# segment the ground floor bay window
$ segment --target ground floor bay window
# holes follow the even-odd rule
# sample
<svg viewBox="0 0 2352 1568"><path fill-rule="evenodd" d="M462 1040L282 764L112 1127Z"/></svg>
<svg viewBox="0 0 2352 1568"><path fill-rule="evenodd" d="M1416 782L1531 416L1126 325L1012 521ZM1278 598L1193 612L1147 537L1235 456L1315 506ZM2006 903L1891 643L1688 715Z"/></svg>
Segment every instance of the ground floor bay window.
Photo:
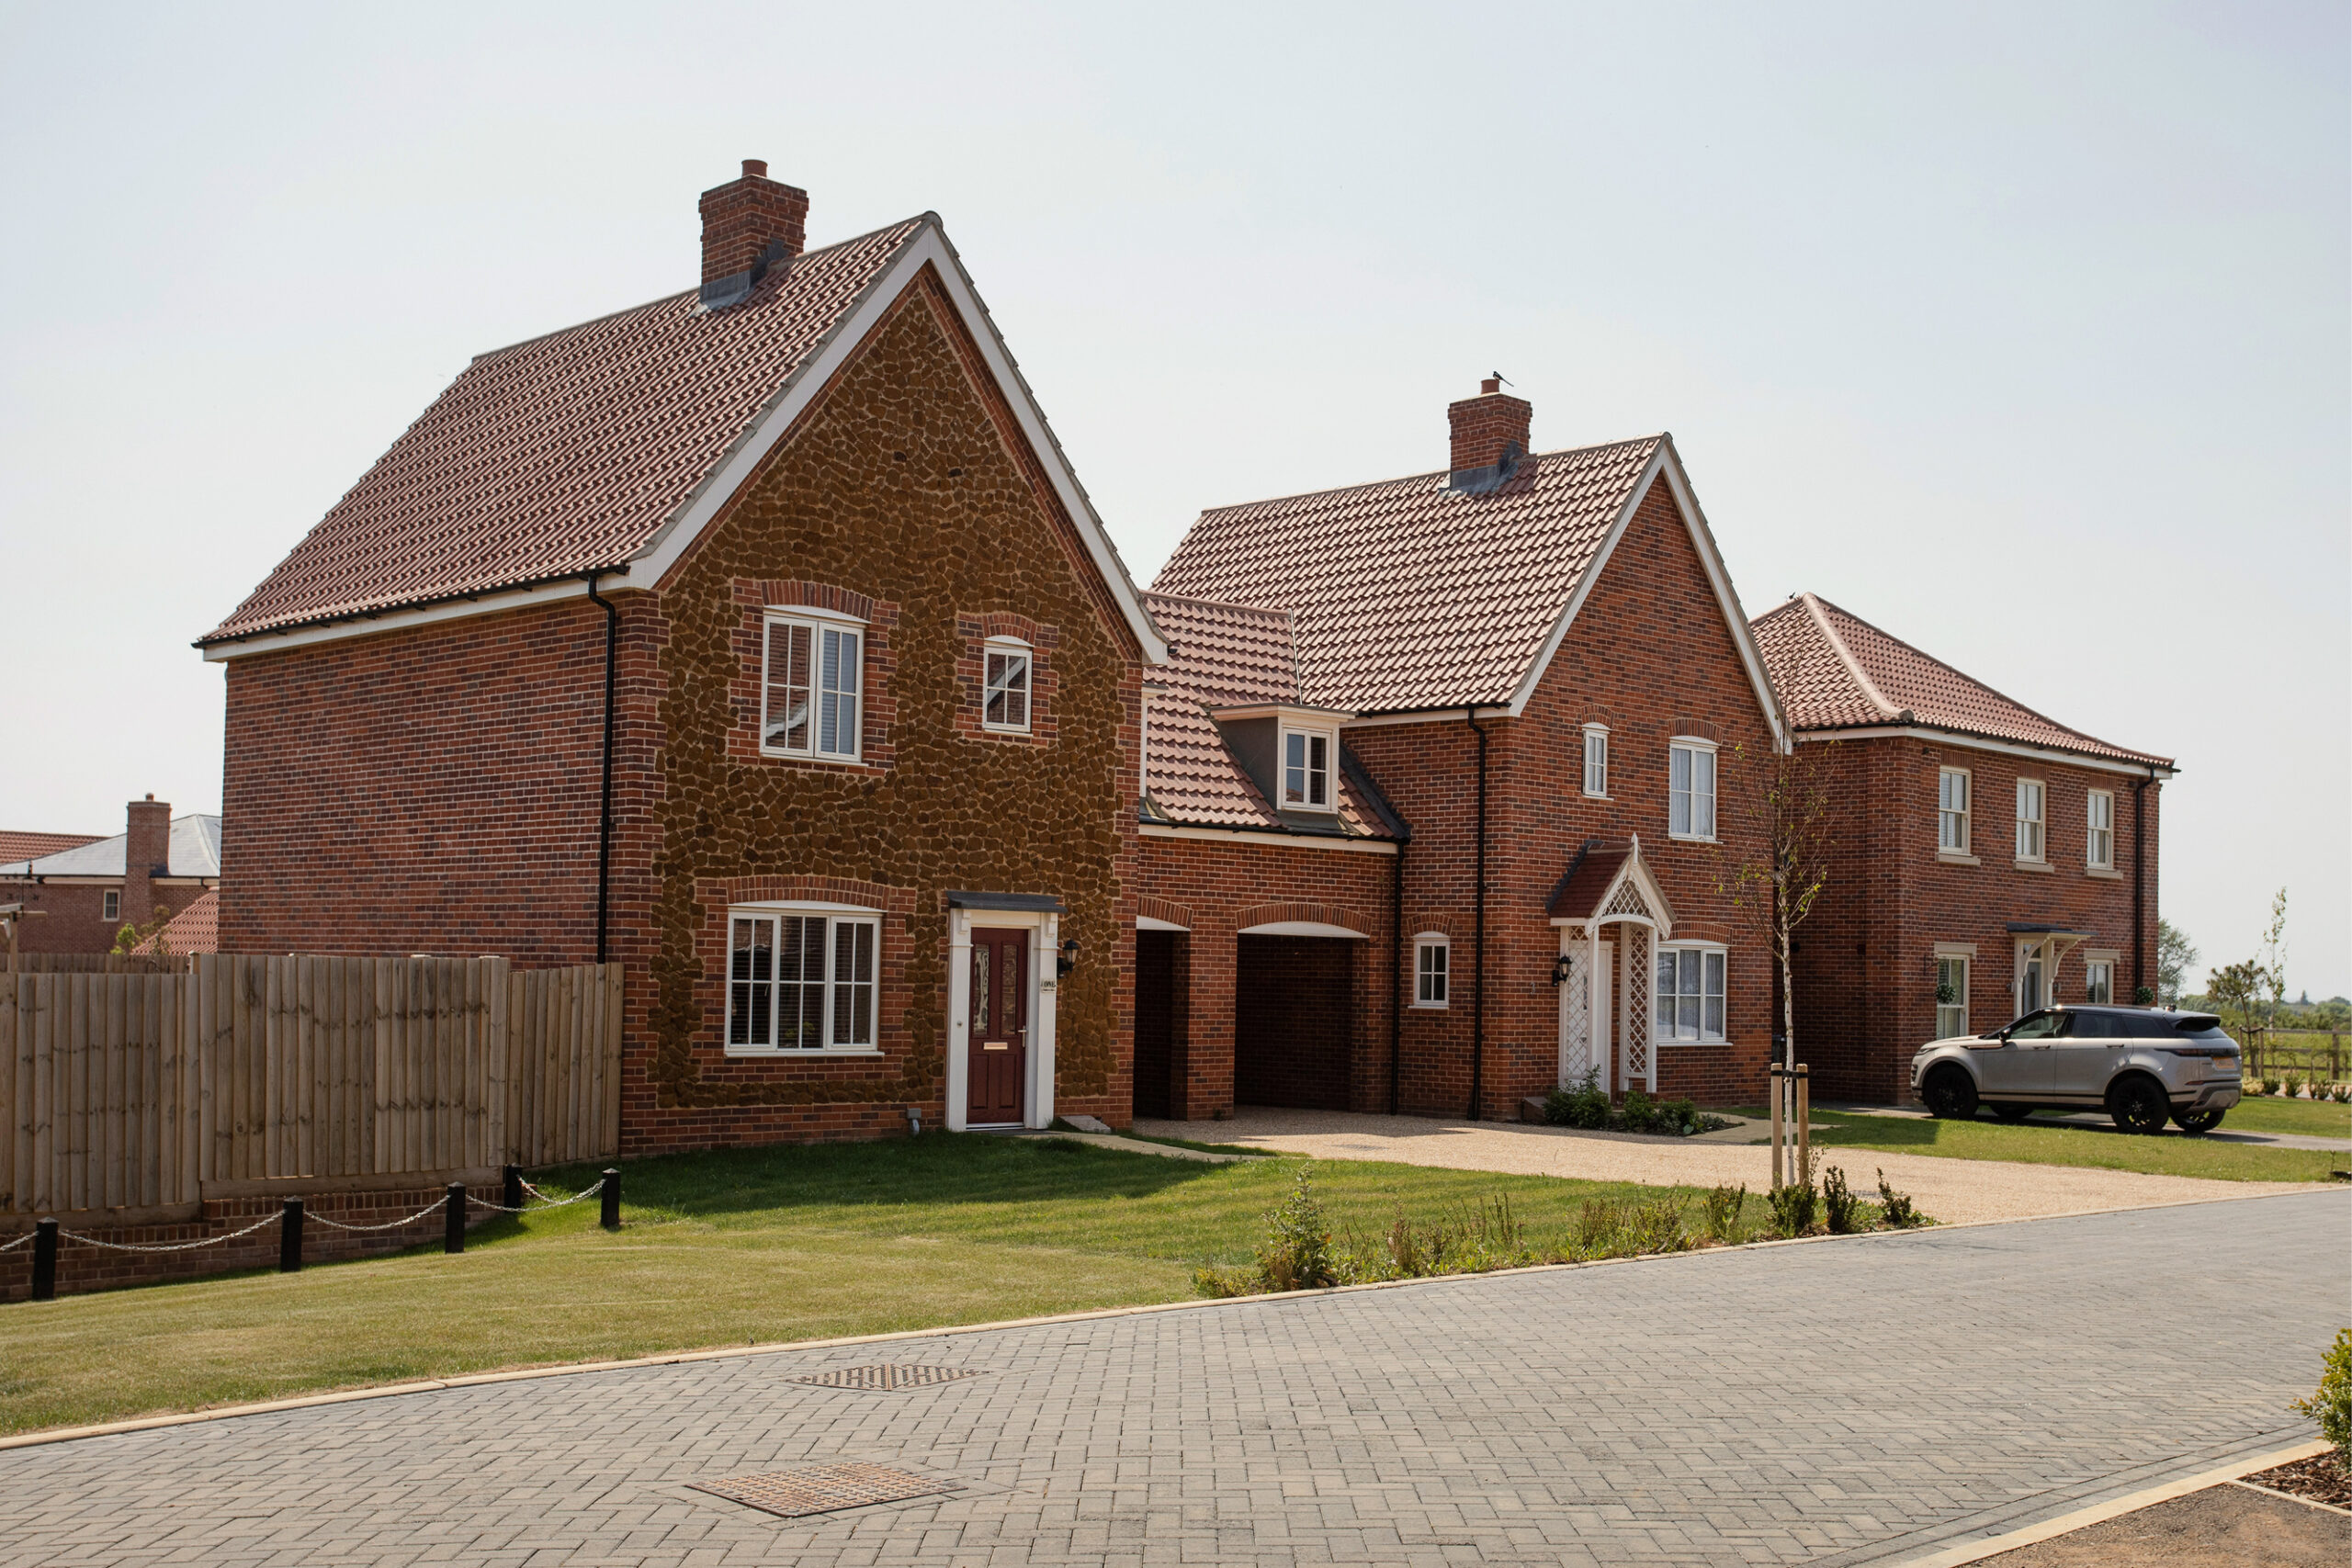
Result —
<svg viewBox="0 0 2352 1568"><path fill-rule="evenodd" d="M831 1051L874 1052L876 1048L876 988L880 921L878 911L792 907L730 909L727 1043L729 1054Z"/></svg>

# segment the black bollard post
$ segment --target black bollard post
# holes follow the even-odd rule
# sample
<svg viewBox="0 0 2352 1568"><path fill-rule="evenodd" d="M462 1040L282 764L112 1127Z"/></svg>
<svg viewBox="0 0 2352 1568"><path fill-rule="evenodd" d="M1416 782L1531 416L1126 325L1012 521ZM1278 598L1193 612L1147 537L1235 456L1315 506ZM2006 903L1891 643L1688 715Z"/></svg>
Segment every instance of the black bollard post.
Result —
<svg viewBox="0 0 2352 1568"><path fill-rule="evenodd" d="M452 1182L447 1186L445 1213L445 1253L460 1254L465 1250L467 1190L464 1182Z"/></svg>
<svg viewBox="0 0 2352 1568"><path fill-rule="evenodd" d="M35 1236L31 1288L31 1299L37 1301L53 1300L56 1293L56 1268L59 1240L59 1223L51 1217L38 1221Z"/></svg>
<svg viewBox="0 0 2352 1568"><path fill-rule="evenodd" d="M300 1272L302 1265L302 1248L304 1216L304 1201L299 1197L285 1199L282 1206L279 1269L282 1273Z"/></svg>
<svg viewBox="0 0 2352 1568"><path fill-rule="evenodd" d="M603 1174L601 1221L603 1228L616 1231L620 1226L621 1172L616 1168L607 1168Z"/></svg>
<svg viewBox="0 0 2352 1568"><path fill-rule="evenodd" d="M514 1164L509 1164L503 1167L503 1205L509 1210L520 1210L524 1204L524 1188L521 1166Z"/></svg>

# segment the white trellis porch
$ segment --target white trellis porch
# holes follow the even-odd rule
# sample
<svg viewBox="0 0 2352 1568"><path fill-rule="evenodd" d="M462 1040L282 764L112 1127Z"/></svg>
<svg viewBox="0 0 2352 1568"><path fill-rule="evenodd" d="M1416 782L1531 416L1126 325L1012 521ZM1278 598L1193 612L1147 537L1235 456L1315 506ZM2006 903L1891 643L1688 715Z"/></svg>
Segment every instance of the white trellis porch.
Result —
<svg viewBox="0 0 2352 1568"><path fill-rule="evenodd" d="M1591 1074L1600 1088L1612 1093L1636 1086L1655 1093L1657 1083L1649 994L1656 946L1671 936L1673 912L1645 862L1637 835L1623 840L1591 841L1580 852L1549 902L1552 923L1560 930L1560 956L1554 973L1559 988L1559 1084L1572 1088Z"/></svg>

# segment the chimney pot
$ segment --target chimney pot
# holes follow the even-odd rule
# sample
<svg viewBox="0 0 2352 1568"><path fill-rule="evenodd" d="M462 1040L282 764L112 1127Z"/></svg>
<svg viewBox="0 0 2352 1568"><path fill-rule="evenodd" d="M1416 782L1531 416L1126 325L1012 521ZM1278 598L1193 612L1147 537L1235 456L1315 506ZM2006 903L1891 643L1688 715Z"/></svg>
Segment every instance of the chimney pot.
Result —
<svg viewBox="0 0 2352 1568"><path fill-rule="evenodd" d="M1500 390L1499 378L1485 378L1478 396L1449 404L1452 483L1457 488L1489 488L1508 476L1511 467L1531 449L1532 403Z"/></svg>
<svg viewBox="0 0 2352 1568"><path fill-rule="evenodd" d="M1480 389L1482 395L1491 395L1500 391L1500 381L1498 377L1481 379Z"/></svg>
<svg viewBox="0 0 2352 1568"><path fill-rule="evenodd" d="M700 303L713 310L744 299L772 265L787 265L804 250L808 192L767 178L764 160L744 159L742 177L703 193L698 206L703 225Z"/></svg>
<svg viewBox="0 0 2352 1568"><path fill-rule="evenodd" d="M741 170L743 177L765 177L768 166L764 160L752 159L742 160Z"/></svg>

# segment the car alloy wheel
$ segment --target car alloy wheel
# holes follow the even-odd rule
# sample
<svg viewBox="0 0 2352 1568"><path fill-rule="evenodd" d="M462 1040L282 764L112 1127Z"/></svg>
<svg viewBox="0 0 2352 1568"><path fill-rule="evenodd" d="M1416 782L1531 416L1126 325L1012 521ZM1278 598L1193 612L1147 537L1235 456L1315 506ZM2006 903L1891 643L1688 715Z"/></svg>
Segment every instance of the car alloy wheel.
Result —
<svg viewBox="0 0 2352 1568"><path fill-rule="evenodd" d="M2161 1132L2170 1116L2170 1105L2163 1089L2154 1080L2142 1077L2128 1077L2111 1087L2107 1097L2107 1110L2119 1129L2135 1134L2152 1134Z"/></svg>
<svg viewBox="0 0 2352 1568"><path fill-rule="evenodd" d="M1973 1119L1978 1108L1978 1095L1973 1083L1964 1069L1954 1066L1946 1066L1930 1075L1924 1088L1924 1098L1931 1112L1939 1119Z"/></svg>
<svg viewBox="0 0 2352 1568"><path fill-rule="evenodd" d="M1992 1108L1996 1118L2005 1122L2012 1123L2021 1122L2031 1113L2033 1107L2026 1105L1996 1104Z"/></svg>
<svg viewBox="0 0 2352 1568"><path fill-rule="evenodd" d="M2185 1134L2200 1134L2220 1124L2224 1113L2220 1109L2207 1111L2174 1113L2173 1120Z"/></svg>

